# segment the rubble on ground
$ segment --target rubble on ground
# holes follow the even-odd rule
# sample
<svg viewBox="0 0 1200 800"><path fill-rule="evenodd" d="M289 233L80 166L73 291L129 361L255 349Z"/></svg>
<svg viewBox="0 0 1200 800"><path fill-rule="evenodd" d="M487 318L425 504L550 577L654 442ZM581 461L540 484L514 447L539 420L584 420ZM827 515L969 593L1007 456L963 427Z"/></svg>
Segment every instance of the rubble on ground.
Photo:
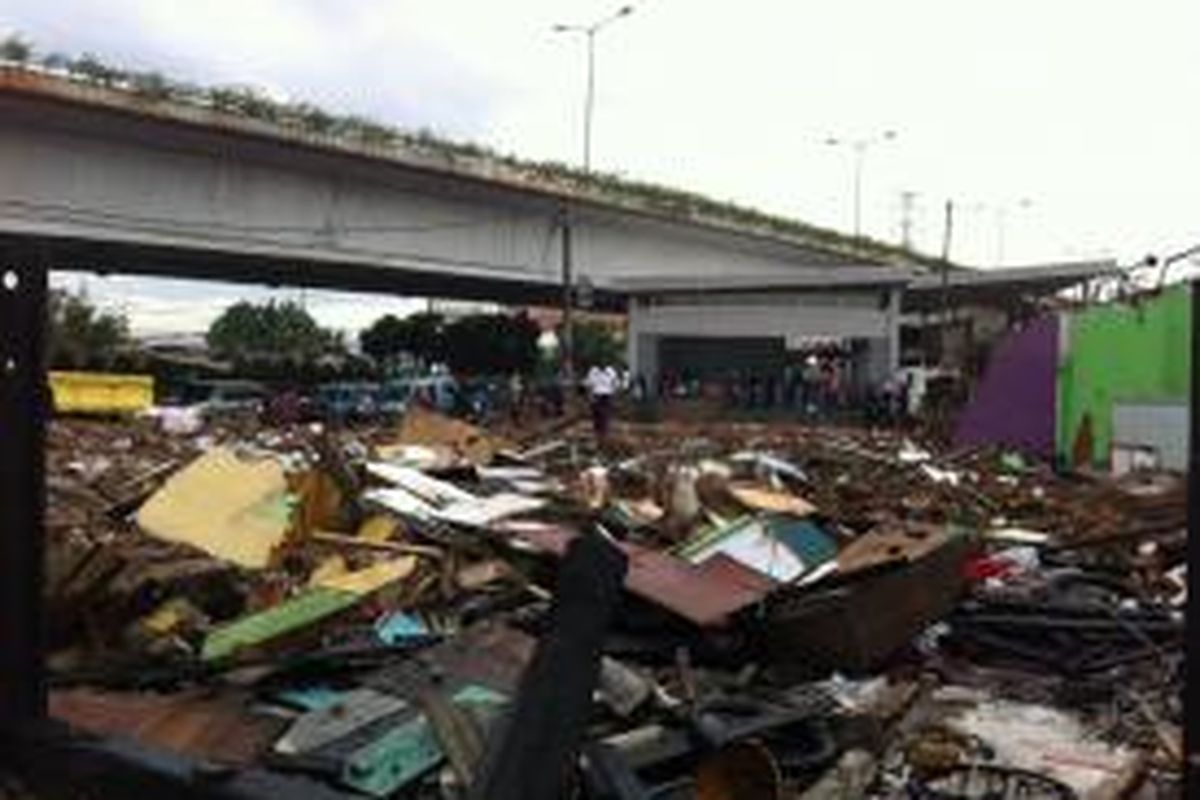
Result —
<svg viewBox="0 0 1200 800"><path fill-rule="evenodd" d="M948 450L889 431L779 424L624 423L601 445L580 422L495 433L418 409L397 426L341 430L216 428L185 432L150 420L54 420L48 439L47 576L54 714L88 731L128 734L217 764L263 764L368 797L528 797L653 798L1044 797L1179 797L1186 494L1180 475L1066 475L1012 450Z"/></svg>

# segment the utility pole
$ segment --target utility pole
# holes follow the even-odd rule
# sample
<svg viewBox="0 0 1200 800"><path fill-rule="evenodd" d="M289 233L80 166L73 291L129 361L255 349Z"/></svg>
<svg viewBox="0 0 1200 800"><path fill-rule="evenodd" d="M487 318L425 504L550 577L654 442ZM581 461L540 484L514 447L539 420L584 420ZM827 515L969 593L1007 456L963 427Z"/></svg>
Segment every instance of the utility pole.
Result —
<svg viewBox="0 0 1200 800"><path fill-rule="evenodd" d="M941 256L944 265L948 266L950 262L950 258L953 224L954 204L952 199L946 199L944 206L944 214L943 237Z"/></svg>
<svg viewBox="0 0 1200 800"><path fill-rule="evenodd" d="M562 307L562 338L560 344L561 348L563 377L567 385L565 390L573 393L575 382L573 312L574 297L573 299L574 284L572 254L572 233L570 221L569 205L564 201L560 210L562 243L561 256Z"/></svg>
<svg viewBox="0 0 1200 800"><path fill-rule="evenodd" d="M949 329L951 308L949 287L950 257L953 226L954 203L952 199L946 199L944 207L944 220L941 258L942 262L941 301L942 308L941 319L941 336L940 359L942 367L949 367L947 342Z"/></svg>
<svg viewBox="0 0 1200 800"><path fill-rule="evenodd" d="M916 192L910 190L906 190L901 193L901 243L904 248L911 250L912 246L913 215L915 206Z"/></svg>
<svg viewBox="0 0 1200 800"><path fill-rule="evenodd" d="M854 145L854 190L853 194L854 212L854 234L856 238L861 237L862 233L861 207L863 163L867 146L866 141L856 141Z"/></svg>
<svg viewBox="0 0 1200 800"><path fill-rule="evenodd" d="M559 208L562 237L561 272L562 286L562 335L560 343L563 377L567 385L565 390L573 393L575 386L575 371L573 319L574 291L574 272L572 259L571 224L569 202L564 199ZM591 153L592 125L595 101L595 43L597 33L610 24L623 17L630 15L634 10L632 5L624 5L616 12L589 25L575 25L559 24L552 27L555 33L580 33L586 36L587 68L584 113L583 148L583 170L585 174L591 171Z"/></svg>

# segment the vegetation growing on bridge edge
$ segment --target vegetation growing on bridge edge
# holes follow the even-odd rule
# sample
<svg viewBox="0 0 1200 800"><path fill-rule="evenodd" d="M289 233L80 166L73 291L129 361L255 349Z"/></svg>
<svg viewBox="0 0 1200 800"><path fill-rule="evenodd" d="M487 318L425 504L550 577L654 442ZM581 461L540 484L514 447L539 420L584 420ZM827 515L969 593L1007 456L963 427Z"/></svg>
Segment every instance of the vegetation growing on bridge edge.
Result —
<svg viewBox="0 0 1200 800"><path fill-rule="evenodd" d="M384 150L404 150L440 157L452 164L461 159L509 169L514 178L534 178L567 190L592 191L615 198L630 198L663 213L681 216L707 216L732 223L764 228L778 234L800 237L848 256L891 263L940 264L937 259L864 237L855 238L835 231L688 191L602 172L588 172L561 162L528 160L473 143L452 140L427 129L405 130L356 115L338 115L306 102L280 102L251 86L204 86L175 80L157 72L130 70L108 65L89 53L75 58L55 52L40 54L32 44L16 34L0 41L0 64L41 71L83 83L127 92L155 102L183 104L218 111L331 138L348 144Z"/></svg>

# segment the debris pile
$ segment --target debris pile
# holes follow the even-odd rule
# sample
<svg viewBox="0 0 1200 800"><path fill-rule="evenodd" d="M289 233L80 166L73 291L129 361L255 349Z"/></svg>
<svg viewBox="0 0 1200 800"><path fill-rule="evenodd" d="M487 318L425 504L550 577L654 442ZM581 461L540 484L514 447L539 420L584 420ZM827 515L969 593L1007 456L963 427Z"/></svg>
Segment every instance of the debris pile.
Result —
<svg viewBox="0 0 1200 800"><path fill-rule="evenodd" d="M210 763L261 766L318 780L354 796L457 798L1087 797L1170 796L1180 777L1185 485L1177 475L1064 476L1013 451L938 451L889 432L782 425L623 424L601 445L578 425L500 435L416 408L397 426L332 431L316 427L167 433L156 423L55 421L49 439L48 573L53 713L85 730L132 735Z"/></svg>

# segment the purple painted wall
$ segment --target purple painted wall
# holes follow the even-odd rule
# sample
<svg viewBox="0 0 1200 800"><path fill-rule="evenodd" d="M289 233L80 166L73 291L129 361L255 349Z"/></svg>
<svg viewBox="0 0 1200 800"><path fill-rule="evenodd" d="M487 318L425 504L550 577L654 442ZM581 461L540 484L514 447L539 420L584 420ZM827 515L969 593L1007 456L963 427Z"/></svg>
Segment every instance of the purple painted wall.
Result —
<svg viewBox="0 0 1200 800"><path fill-rule="evenodd" d="M955 434L955 442L960 445L1003 444L1021 448L1049 458L1054 456L1056 421L1056 392L1058 333L1058 315L1048 315L1034 321L1021 330L1012 332L995 346L973 398L959 418Z"/></svg>

